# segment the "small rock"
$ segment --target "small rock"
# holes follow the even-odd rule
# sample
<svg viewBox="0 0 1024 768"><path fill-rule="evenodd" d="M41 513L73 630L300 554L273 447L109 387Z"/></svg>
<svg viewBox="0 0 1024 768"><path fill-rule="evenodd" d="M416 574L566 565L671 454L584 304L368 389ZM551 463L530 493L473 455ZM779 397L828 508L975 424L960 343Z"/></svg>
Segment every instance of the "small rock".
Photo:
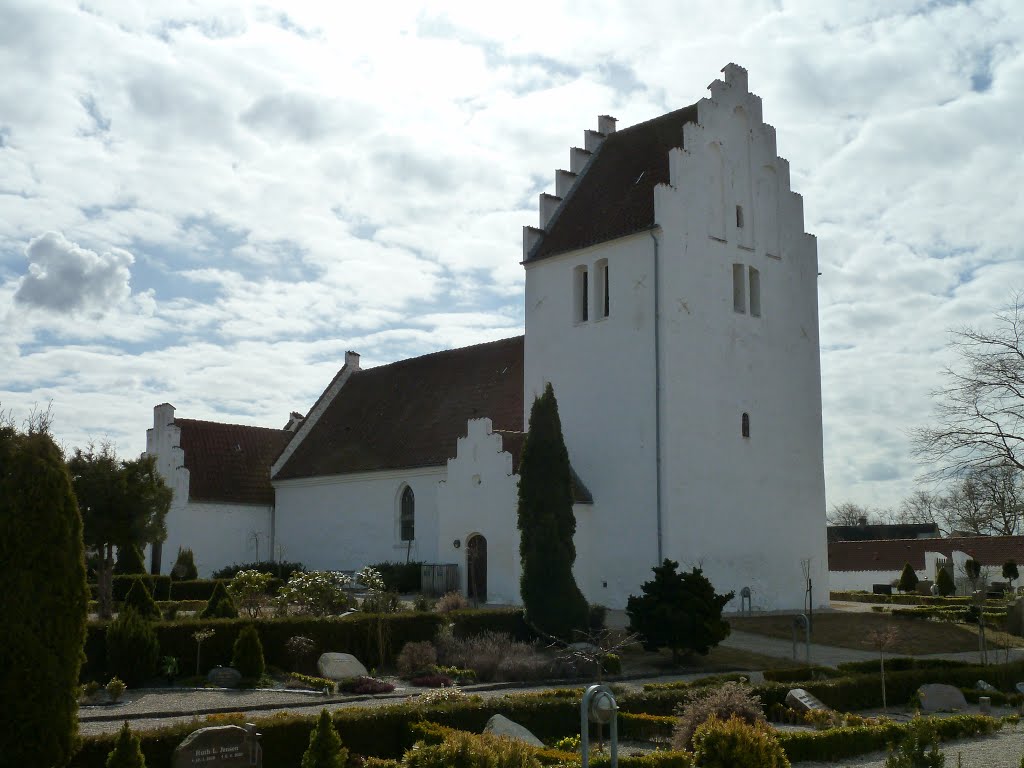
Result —
<svg viewBox="0 0 1024 768"><path fill-rule="evenodd" d="M921 703L922 711L930 712L966 709L967 703L963 693L956 687L945 684L927 684L919 688L918 692Z"/></svg>
<svg viewBox="0 0 1024 768"><path fill-rule="evenodd" d="M218 666L210 670L207 676L207 681L221 688L236 688L240 683L242 677L241 673L236 669L229 667L222 667Z"/></svg>
<svg viewBox="0 0 1024 768"><path fill-rule="evenodd" d="M1020 693L1024 694L1024 682L1019 682L1015 684L1015 689Z"/></svg>
<svg viewBox="0 0 1024 768"><path fill-rule="evenodd" d="M324 653L318 659L317 666L321 676L333 680L341 680L354 677L368 676L368 669L351 654L343 653Z"/></svg>
<svg viewBox="0 0 1024 768"><path fill-rule="evenodd" d="M985 681L979 679L975 684L976 689L981 690L988 692L996 692L998 689Z"/></svg>
<svg viewBox="0 0 1024 768"><path fill-rule="evenodd" d="M829 708L822 702L814 696L802 688L790 690L787 694L785 702L787 706L798 711L827 711Z"/></svg>
<svg viewBox="0 0 1024 768"><path fill-rule="evenodd" d="M484 729L484 733L493 735L506 737L521 741L536 747L544 747L543 743L527 729L521 725L499 714L491 717L488 721Z"/></svg>

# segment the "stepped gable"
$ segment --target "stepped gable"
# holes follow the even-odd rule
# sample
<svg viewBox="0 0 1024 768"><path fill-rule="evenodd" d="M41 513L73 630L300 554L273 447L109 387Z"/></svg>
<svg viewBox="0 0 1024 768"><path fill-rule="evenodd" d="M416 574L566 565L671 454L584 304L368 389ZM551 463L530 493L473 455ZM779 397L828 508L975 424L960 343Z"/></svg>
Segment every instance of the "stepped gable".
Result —
<svg viewBox="0 0 1024 768"><path fill-rule="evenodd" d="M189 501L273 505L274 491L270 482L270 466L294 434L290 431L182 418L175 418L173 422L180 430L180 446L183 452L185 468L189 471Z"/></svg>
<svg viewBox="0 0 1024 768"><path fill-rule="evenodd" d="M604 137L564 199L545 225L543 235L531 252L524 256L527 263L628 235L655 226L654 186L670 182L669 151L683 146L683 125L698 122L697 103L630 127L609 133Z"/></svg>
<svg viewBox="0 0 1024 768"><path fill-rule="evenodd" d="M275 481L390 469L442 466L455 454L457 439L465 434L467 419L489 417L496 430L522 431L523 425L523 377L524 337L519 337L426 355L364 370L354 371L275 476Z"/></svg>

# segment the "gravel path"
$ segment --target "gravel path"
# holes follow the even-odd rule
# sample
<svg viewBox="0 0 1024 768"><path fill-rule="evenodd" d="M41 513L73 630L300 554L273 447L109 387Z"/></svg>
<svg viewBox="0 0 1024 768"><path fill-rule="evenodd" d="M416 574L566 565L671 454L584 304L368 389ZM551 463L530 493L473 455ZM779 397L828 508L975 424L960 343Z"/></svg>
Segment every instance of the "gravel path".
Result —
<svg viewBox="0 0 1024 768"><path fill-rule="evenodd" d="M1024 747L1024 730L1019 726L1007 726L997 734L975 739L948 742L941 747L946 757L946 768L957 768L958 754L962 760L962 768L1019 768ZM795 764L803 768L885 768L886 752L876 752L838 762L803 762Z"/></svg>

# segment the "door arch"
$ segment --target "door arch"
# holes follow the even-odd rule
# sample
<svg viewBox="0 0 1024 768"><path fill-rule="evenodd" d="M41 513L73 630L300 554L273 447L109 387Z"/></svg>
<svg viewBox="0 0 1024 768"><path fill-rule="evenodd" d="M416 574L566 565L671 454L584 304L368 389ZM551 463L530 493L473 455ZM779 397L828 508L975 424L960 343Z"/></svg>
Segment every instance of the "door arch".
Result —
<svg viewBox="0 0 1024 768"><path fill-rule="evenodd" d="M487 599L487 542L485 536L478 534L473 534L468 538L466 550L467 588L467 598L477 603L485 603Z"/></svg>

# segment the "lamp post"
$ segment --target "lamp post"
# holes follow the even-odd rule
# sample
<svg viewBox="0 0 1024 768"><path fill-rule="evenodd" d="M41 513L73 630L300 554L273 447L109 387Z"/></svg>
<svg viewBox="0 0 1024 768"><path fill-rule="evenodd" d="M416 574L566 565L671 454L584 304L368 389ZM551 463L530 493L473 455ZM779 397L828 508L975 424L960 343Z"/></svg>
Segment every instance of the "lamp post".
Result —
<svg viewBox="0 0 1024 768"><path fill-rule="evenodd" d="M610 768L617 768L617 704L611 691L607 686L600 684L590 685L586 691L581 702L581 749L582 759L581 768L589 768L589 723L593 722L602 725L610 722Z"/></svg>

